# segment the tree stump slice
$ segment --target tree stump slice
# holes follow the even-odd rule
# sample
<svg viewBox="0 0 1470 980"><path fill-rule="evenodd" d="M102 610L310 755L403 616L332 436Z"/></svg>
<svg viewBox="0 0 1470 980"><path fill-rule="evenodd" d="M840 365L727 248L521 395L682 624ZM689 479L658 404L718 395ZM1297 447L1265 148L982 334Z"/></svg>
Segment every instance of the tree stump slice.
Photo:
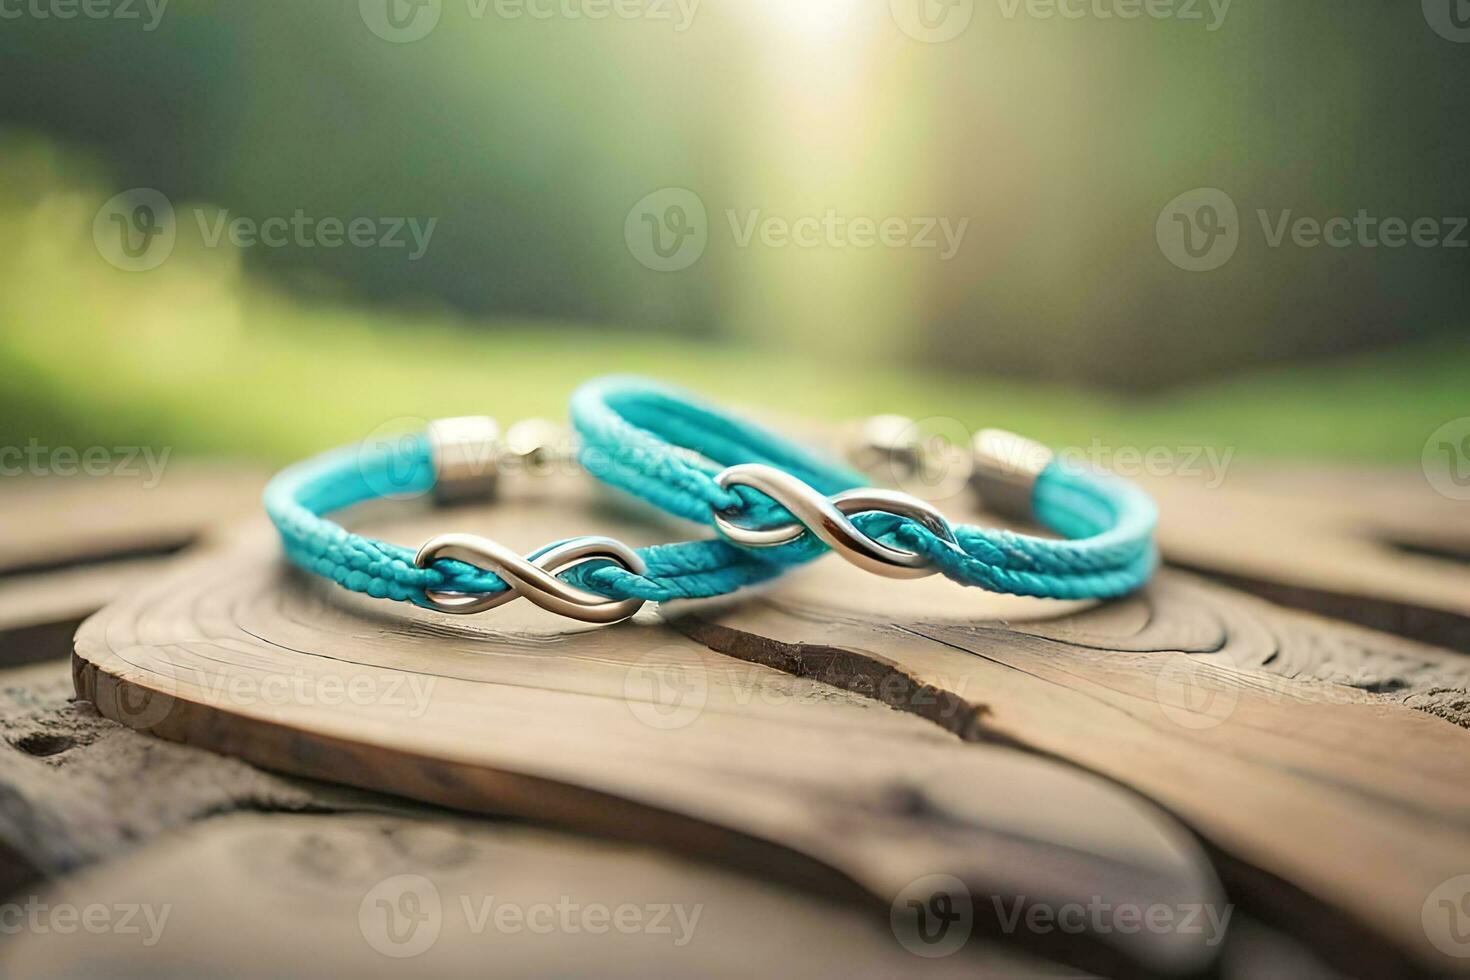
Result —
<svg viewBox="0 0 1470 980"><path fill-rule="evenodd" d="M898 591L840 562L823 559L827 566L796 574L778 592L685 615L674 625L714 650L842 685L854 675L892 679L891 689L922 685L971 703L970 727L951 730L975 742L1021 746L1102 773L1167 808L1206 841L1232 897L1300 934L1319 938L1319 951L1351 970L1370 962L1385 971L1468 972L1470 962L1444 953L1431 936L1429 903L1445 881L1470 871L1470 660L1449 650L1283 608L1188 574L1164 569L1146 589L1127 599L1053 618L990 620L964 611L963 589L931 579ZM1435 918L1435 939L1451 927Z"/></svg>
<svg viewBox="0 0 1470 980"><path fill-rule="evenodd" d="M284 567L271 532L259 526L105 609L77 636L76 691L123 724L293 772L470 810L512 814L723 860L813 891L885 906L926 875L954 874L976 898L976 929L1001 933L987 899L1013 897L1051 906L1101 895L1116 903L1223 903L1214 872L1223 874L1231 903L1301 937L1344 969L1391 973L1464 971L1466 962L1443 953L1429 907L1437 887L1470 868L1470 744L1466 658L1444 649L1278 607L1228 588L1168 569L1139 596L1102 606L993 596L933 579L894 585L829 559L740 601L678 604L607 630L566 623L517 601L483 617L450 617L351 595ZM575 533L609 533L636 545L701 531L655 531L640 513L572 481L554 481L488 509L406 514L401 507L364 508L356 526L410 546L444 529L480 532L523 550ZM1103 972L1181 975L1209 968L1217 951L1198 936L1104 933L1034 935L1022 928L1004 936L1053 958Z"/></svg>
<svg viewBox="0 0 1470 980"><path fill-rule="evenodd" d="M1198 933L1101 930L1042 934L1001 927L999 909L1080 902L1225 908L1215 872L1188 832L1140 796L1056 759L953 737L970 725L977 706L930 686L908 692L919 713L891 710L852 679L849 689L715 653L652 614L610 629L571 624L519 601L481 617L453 617L353 595L286 567L269 530L260 525L109 606L78 633L74 672L78 695L128 726L229 754L278 771L337 781L467 810L515 815L595 834L672 848L885 912L934 875L950 875L974 896L975 929L1095 971L1163 976L1197 975L1217 960L1220 937ZM668 537L570 480L549 483L491 509L408 514L391 507L371 510L397 518L370 531L409 544L447 528L477 531L522 549L594 528L638 545Z"/></svg>
<svg viewBox="0 0 1470 980"><path fill-rule="evenodd" d="M0 950L0 975L17 980L97 977L102 963L108 976L199 977L403 978L647 977L652 976L881 978L899 976L952 980L979 975L1023 978L1057 976L1057 968L991 945L960 957L925 959L910 955L895 942L884 921L846 903L793 892L713 865L691 862L647 848L590 840L543 829L445 816L307 815L234 813L166 835L111 864L70 879L43 897L48 904L147 905L164 927L150 936L147 916L137 916L141 934L26 934ZM596 916L636 908L641 928L625 932ZM420 901L420 919L386 918L410 894Z"/></svg>

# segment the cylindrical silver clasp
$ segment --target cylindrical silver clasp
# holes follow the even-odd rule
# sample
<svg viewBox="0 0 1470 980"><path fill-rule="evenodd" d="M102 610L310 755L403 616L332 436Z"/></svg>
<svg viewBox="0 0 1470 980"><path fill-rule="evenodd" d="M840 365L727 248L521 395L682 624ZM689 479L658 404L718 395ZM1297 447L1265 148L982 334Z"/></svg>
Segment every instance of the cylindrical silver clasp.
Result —
<svg viewBox="0 0 1470 980"><path fill-rule="evenodd" d="M485 416L467 416L434 420L429 427L429 438L436 479L434 490L436 501L442 505L489 499L494 496L498 479L498 456L502 449L499 425L492 418Z"/></svg>
<svg viewBox="0 0 1470 980"><path fill-rule="evenodd" d="M973 468L970 481L986 509L1000 515L1027 521L1033 520L1032 493L1037 478L1053 461L1055 453L1043 444L1008 431L997 429L982 429L973 439Z"/></svg>

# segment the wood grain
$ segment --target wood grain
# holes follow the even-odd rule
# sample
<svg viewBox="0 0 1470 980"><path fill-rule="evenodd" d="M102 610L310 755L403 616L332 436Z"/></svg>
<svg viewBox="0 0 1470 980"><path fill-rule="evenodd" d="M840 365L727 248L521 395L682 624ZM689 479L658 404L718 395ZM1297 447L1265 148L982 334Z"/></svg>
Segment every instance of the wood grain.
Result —
<svg viewBox="0 0 1470 980"><path fill-rule="evenodd" d="M729 655L866 691L930 687L970 703L969 728L951 729L976 742L1023 746L1106 775L1168 808L1211 844L1231 894L1306 935L1316 934L1342 964L1378 963L1384 970L1464 970L1465 962L1446 957L1428 940L1423 922L1425 903L1443 880L1470 871L1470 732L1466 732L1470 664L1454 652L1292 611L1179 572L1165 570L1148 589L1129 599L1058 618L989 618L964 591L942 580L924 580L899 591L830 558L765 597L693 610L676 623L687 635Z"/></svg>
<svg viewBox="0 0 1470 980"><path fill-rule="evenodd" d="M1439 495L1418 470L1341 466L1241 466L1232 466L1219 482L1175 476L1144 481L1159 503L1161 547L1171 564L1211 575L1223 582L1283 604L1470 653L1470 505Z"/></svg>
<svg viewBox="0 0 1470 980"><path fill-rule="evenodd" d="M197 977L646 977L650 976L928 978L1056 976L1055 968L991 946L963 957L923 960L897 946L882 919L844 903L794 893L717 866L693 863L651 850L517 825L460 819L451 816L269 815L237 813L173 832L111 865L71 879L37 897L49 905L148 905L162 929L139 933L28 933L0 952L0 974L14 979L94 977L101 962L112 976ZM380 900L393 906L408 892L424 896L424 919L390 935Z"/></svg>
<svg viewBox="0 0 1470 980"><path fill-rule="evenodd" d="M169 464L153 486L150 477L8 477L0 482L0 666L13 666L70 654L72 636L83 619L166 563L169 558L223 526L256 512L265 474L249 466L177 462Z"/></svg>
<svg viewBox="0 0 1470 980"><path fill-rule="evenodd" d="M61 876L117 856L140 843L213 814L235 811L283 812L384 809L400 805L391 798L371 795L343 786L267 774L236 759L143 736L100 716L90 703L75 701L69 663L60 661L0 671L0 814L0 846L11 856L0 879L0 893L8 893L29 882Z"/></svg>
<svg viewBox="0 0 1470 980"><path fill-rule="evenodd" d="M968 958L932 960L913 958L896 945L885 921L849 904L785 889L718 867L647 849L499 822L461 818L398 798L266 773L234 758L148 737L102 718L85 702L72 702L69 665L60 661L0 673L0 899L12 905L125 908L146 902L163 922L155 942L144 914L120 930L21 930L0 940L0 977L96 977L103 962L108 976L550 976L665 973L735 976L750 968L772 975L949 977L984 972L1020 976L1055 974L1048 964L978 943ZM380 928L367 893L393 897L403 875L431 881L444 915L430 947L408 959ZM649 931L626 933L582 918L583 910L657 907L679 902L698 917L676 932L644 915ZM550 933L485 917L493 902L525 908L566 901L575 911L555 918Z"/></svg>
<svg viewBox="0 0 1470 980"><path fill-rule="evenodd" d="M1460 969L1431 942L1425 903L1470 855L1470 661L1451 650L1283 608L1174 570L1137 597L1101 606L992 596L933 580L894 586L831 560L740 602L685 604L612 630L580 630L516 602L491 617L452 619L354 597L282 569L268 530L258 527L106 610L79 637L76 687L110 718L274 767L468 809L520 815L714 858L820 894L884 905L925 874L955 873L977 898L1023 894L1040 906L1097 894L1217 902L1210 864L1224 874L1230 902L1302 938L1343 969L1387 974ZM1327 573L1289 533L1281 562L1242 566L1228 545L1205 545L1204 523L1218 518L1228 540L1254 518L1268 528L1294 527L1307 505L1265 492L1215 514L1190 495L1163 496L1168 554L1263 593L1274 585L1407 607L1408 597L1378 585L1376 575L1415 560L1399 545L1381 544L1364 571ZM573 483L556 483L491 510L404 514L401 507L363 508L357 520L406 545L448 528L488 533L523 549L580 531L614 533L636 544L669 536L649 528L649 515ZM1115 933L1062 937L1019 930L1002 937L1103 972L1188 972L1210 962L1212 950ZM1371 533L1361 505L1291 533L1337 539L1319 551L1339 562L1363 562L1363 540L1410 542L1414 519ZM1205 841L1203 854L1146 799L1158 803ZM324 703L357 683L369 703ZM1458 615L1442 589L1418 606ZM1171 514L1206 514L1192 530ZM1413 616L1391 624L1422 635ZM979 518L951 499L955 518Z"/></svg>
<svg viewBox="0 0 1470 980"><path fill-rule="evenodd" d="M1188 833L1140 797L1061 762L1001 747L963 742L939 725L857 693L717 654L650 617L612 629L583 628L516 602L487 617L457 619L353 596L283 568L270 534L259 528L230 547L183 563L173 575L114 604L86 624L78 638L75 674L78 693L124 724L236 755L273 769L350 783L464 809L508 813L696 854L884 912L915 882L936 874L954 875L974 898L977 933L1001 932L996 908L1084 903L1225 907L1212 870ZM601 508L575 482L548 486L494 510L415 515L404 523L373 530L412 543L447 522L525 548L581 530L612 532L635 544L667 534ZM1219 936L1086 927L1079 934L1013 929L1001 938L1094 970L1180 976L1206 970L1218 953ZM928 705L938 686L909 692L931 716L975 709L963 699Z"/></svg>

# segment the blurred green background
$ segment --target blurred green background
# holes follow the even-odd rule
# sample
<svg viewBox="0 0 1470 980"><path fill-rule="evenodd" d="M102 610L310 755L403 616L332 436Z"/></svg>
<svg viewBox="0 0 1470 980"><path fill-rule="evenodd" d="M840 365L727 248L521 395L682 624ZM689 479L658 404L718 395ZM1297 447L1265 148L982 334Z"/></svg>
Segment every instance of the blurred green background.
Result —
<svg viewBox="0 0 1470 980"><path fill-rule="evenodd" d="M108 16L81 15L64 0L9 0L0 27L0 228L9 247L0 274L0 441L163 445L279 460L364 434L388 418L473 412L561 417L572 386L610 369L659 375L770 410L839 419L883 410L1007 426L1059 443L1222 444L1249 453L1415 461L1431 430L1468 410L1467 248L1271 247L1256 215L1444 217L1470 214L1469 47L1440 34L1417 4L1177 3L1173 17L1101 17L1129 0L1087 0L1083 17L1040 16L1024 3L922 0L926 17L969 16L953 39L916 37L904 0L617 0L638 16L591 17L599 0L531 0L549 18L513 13L523 0L134 0L94 0ZM913 247L741 244L728 212L793 220L830 211L846 216L966 221L956 254ZM214 221L292 216L435 222L420 258L408 248L210 243ZM1169 260L1155 228L1168 202L1198 186L1222 189L1239 208L1239 249L1219 269L1190 273ZM639 258L637 203L664 188L685 188L702 204L705 248L687 267L657 272ZM138 189L159 193L172 207L173 247L154 267L132 272L107 243L109 207L131 220Z"/></svg>

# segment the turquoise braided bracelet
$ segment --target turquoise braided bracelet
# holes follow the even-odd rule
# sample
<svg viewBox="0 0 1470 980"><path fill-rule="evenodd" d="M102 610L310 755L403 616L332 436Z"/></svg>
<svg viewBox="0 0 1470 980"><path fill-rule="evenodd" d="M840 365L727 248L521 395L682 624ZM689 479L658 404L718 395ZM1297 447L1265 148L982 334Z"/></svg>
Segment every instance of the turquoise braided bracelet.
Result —
<svg viewBox="0 0 1470 980"><path fill-rule="evenodd" d="M598 624L628 619L644 602L714 597L762 582L831 549L869 571L900 578L941 573L957 581L999 592L1062 598L1105 598L1127 593L1146 581L1157 560L1151 537L1156 516L1150 498L1123 480L1063 467L1041 446L1003 434L983 434L977 445L977 481L987 498L1072 540L1050 540L992 528L953 526L932 506L908 494L866 488L863 476L672 388L639 379L608 378L584 386L573 396L572 419L582 439L579 460L589 473L676 515L716 526L721 537L634 549L610 538L586 536L557 541L522 557L492 540L465 534L438 534L417 550L351 533L326 515L372 498L433 493L445 500L490 496L494 490L501 443L495 423L484 417L445 420L389 443L341 448L283 470L266 487L264 504L292 563L354 591L458 614L484 611L520 596L556 613Z"/></svg>
<svg viewBox="0 0 1470 980"><path fill-rule="evenodd" d="M417 550L351 533L325 515L378 497L411 497L433 492L442 500L482 498L493 494L501 443L494 422L478 417L433 422L426 432L408 434L388 442L345 447L288 467L269 481L264 494L264 508L280 534L287 559L352 591L459 614L483 611L522 595L543 608L588 622L607 623L627 618L644 603L721 595L780 574L780 565L750 561L734 546L716 539L632 549L607 537L580 537L552 543L523 558L491 540L463 534L436 535Z"/></svg>
<svg viewBox="0 0 1470 980"><path fill-rule="evenodd" d="M951 525L934 507L908 494L865 488L865 478L678 390L638 378L613 377L591 382L574 393L570 414L582 441L583 467L601 479L680 517L711 524L740 551L741 559L720 571L800 564L830 549L869 571L899 579L941 573L955 581L997 592L1064 599L1109 598L1132 592L1147 581L1158 561L1153 539L1157 513L1149 496L1128 481L1064 464L1044 446L998 430L986 430L976 438L973 481L990 509L1046 526L1065 540L1048 539L998 528Z"/></svg>

